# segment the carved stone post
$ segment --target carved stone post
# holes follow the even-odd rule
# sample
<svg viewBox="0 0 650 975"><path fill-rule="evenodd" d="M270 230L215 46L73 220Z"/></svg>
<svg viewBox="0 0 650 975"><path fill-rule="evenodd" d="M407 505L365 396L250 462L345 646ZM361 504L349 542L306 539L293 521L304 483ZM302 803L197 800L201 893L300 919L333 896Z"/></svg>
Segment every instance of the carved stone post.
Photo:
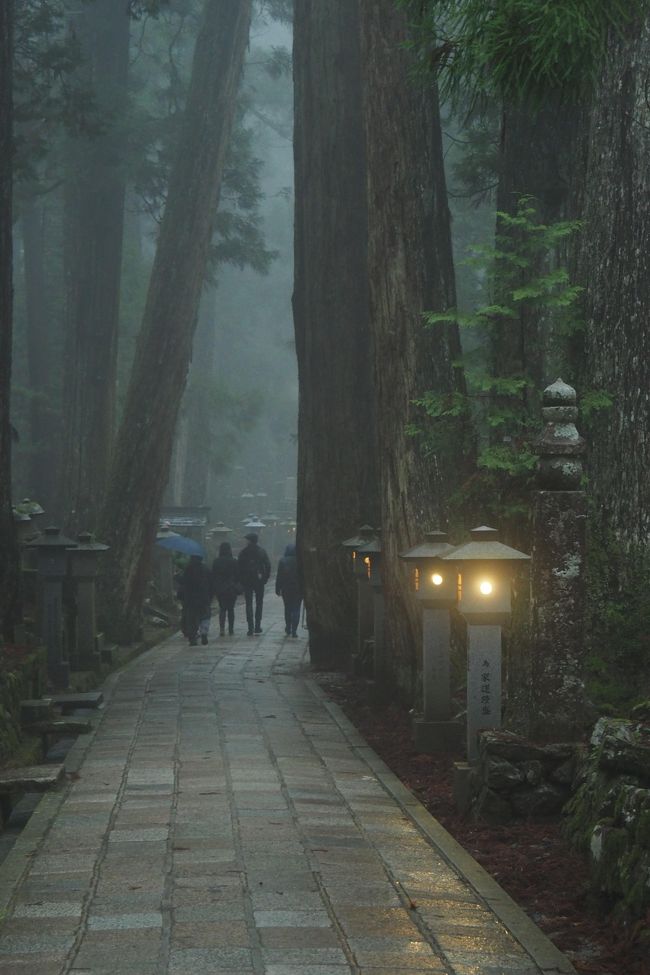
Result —
<svg viewBox="0 0 650 975"><path fill-rule="evenodd" d="M584 583L586 496L581 487L582 457L585 445L575 426L577 416L576 391L559 379L544 391L542 415L546 425L537 447L539 455L538 489L534 498L531 592L531 737L541 740L570 740L579 733L584 705L583 673L585 596Z"/></svg>

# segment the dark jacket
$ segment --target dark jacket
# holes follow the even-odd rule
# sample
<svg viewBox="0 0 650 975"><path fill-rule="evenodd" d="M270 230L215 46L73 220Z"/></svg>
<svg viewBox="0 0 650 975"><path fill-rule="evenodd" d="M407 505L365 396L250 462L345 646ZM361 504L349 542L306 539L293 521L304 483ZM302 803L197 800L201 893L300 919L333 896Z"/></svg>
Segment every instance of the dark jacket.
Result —
<svg viewBox="0 0 650 975"><path fill-rule="evenodd" d="M226 598L238 595L240 591L238 564L236 559L232 555L220 555L213 561L212 570L213 584L214 592L217 597Z"/></svg>
<svg viewBox="0 0 650 975"><path fill-rule="evenodd" d="M270 560L265 550L256 543L251 542L242 549L238 556L239 580L244 588L253 588L260 584L264 585L268 580L271 570Z"/></svg>
<svg viewBox="0 0 650 975"><path fill-rule="evenodd" d="M192 559L184 571L179 581L179 598L182 602L185 610L199 615L200 618L208 617L210 613L210 606L213 593L211 572L200 562Z"/></svg>
<svg viewBox="0 0 650 975"><path fill-rule="evenodd" d="M276 594L282 596L285 601L293 603L301 601L303 597L302 588L300 580L296 555L295 545L291 544L286 547L284 555L279 561L276 579Z"/></svg>

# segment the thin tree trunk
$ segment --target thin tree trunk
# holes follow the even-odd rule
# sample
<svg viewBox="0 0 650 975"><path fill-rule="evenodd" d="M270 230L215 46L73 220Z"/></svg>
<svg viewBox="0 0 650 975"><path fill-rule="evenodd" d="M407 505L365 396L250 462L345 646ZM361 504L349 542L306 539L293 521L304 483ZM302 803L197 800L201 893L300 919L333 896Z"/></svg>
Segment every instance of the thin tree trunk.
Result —
<svg viewBox="0 0 650 975"><path fill-rule="evenodd" d="M251 18L251 0L206 0L202 22L196 44L190 87L154 263L141 327L101 521L102 535L112 547L104 584L106 617L115 638L130 639L137 633L161 501L168 479L176 421L190 363L193 337L217 208Z"/></svg>
<svg viewBox="0 0 650 975"><path fill-rule="evenodd" d="M443 163L437 88L432 84L422 87L411 76L412 59L405 46L408 36L405 16L396 10L392 0L361 0L362 41L369 210L369 278L374 342L378 432L381 474L382 575L386 608L385 631L387 655L392 662L399 687L405 697L412 698L416 648L421 645L419 614L415 609L399 554L427 530L444 525L449 487L460 482L465 471L463 422L454 423L438 430L443 436L433 449L408 433L409 423L427 429L427 420L413 402L427 391L448 395L465 390L462 375L452 364L461 357L457 328L439 326L434 330L424 329L423 312L445 310L456 305L448 208Z"/></svg>
<svg viewBox="0 0 650 975"><path fill-rule="evenodd" d="M65 192L66 378L64 389L64 452L62 506L68 530L94 529L106 482L115 421L115 397L125 192L123 119L127 98L130 17L127 4L108 0L97 0L76 15L75 24L86 56L88 79L108 120L109 132L95 137L70 139L68 146L68 171Z"/></svg>
<svg viewBox="0 0 650 975"><path fill-rule="evenodd" d="M13 140L12 73L13 63L13 0L6 0L0 6L0 636L10 636L17 602L18 582L18 554L13 521L11 497L11 447L10 398L12 351L12 174Z"/></svg>
<svg viewBox="0 0 650 975"><path fill-rule="evenodd" d="M182 505L206 505L210 459L210 434L212 423L209 386L214 374L215 322L215 291L210 289L203 294L194 343L194 348L186 395L187 421L187 434L183 470Z"/></svg>
<svg viewBox="0 0 650 975"><path fill-rule="evenodd" d="M354 588L340 543L365 522L378 522L378 475L376 461L374 403L367 280L367 222L358 17L357 0L296 0L294 23L295 130L294 145L296 192L294 317L299 376L299 425L298 504L299 546L305 583L311 662L316 666L344 665L353 647L355 613Z"/></svg>
<svg viewBox="0 0 650 975"><path fill-rule="evenodd" d="M52 347L51 322L48 310L48 289L45 268L44 209L35 198L25 200L22 212L22 226L27 335L27 364L31 396L29 406L31 450L30 473L27 492L30 497L38 500L48 512L56 502L53 472L56 468L54 425L52 419L54 404L52 385Z"/></svg>
<svg viewBox="0 0 650 975"><path fill-rule="evenodd" d="M599 527L627 553L647 544L650 531L650 331L647 323L650 312L650 112L647 83L647 66L650 55L650 17L625 34L611 33L608 59L604 67L592 114L582 244L582 282L585 286L586 352L586 390L601 390L611 395L612 407L599 411L587 431L590 486ZM639 565L621 566L621 577L638 575ZM610 579L616 574L611 564Z"/></svg>

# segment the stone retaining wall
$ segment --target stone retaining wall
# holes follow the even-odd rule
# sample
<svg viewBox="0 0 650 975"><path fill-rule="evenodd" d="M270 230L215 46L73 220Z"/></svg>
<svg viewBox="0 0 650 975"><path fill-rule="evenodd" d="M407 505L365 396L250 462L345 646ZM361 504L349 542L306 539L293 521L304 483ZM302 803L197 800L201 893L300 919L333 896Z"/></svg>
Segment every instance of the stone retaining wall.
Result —
<svg viewBox="0 0 650 975"><path fill-rule="evenodd" d="M491 730L478 733L479 761L466 771L463 795L456 794L461 810L475 819L496 824L509 822L514 819L558 815L570 796L577 763L577 747L573 744L538 745L507 731Z"/></svg>
<svg viewBox="0 0 650 975"><path fill-rule="evenodd" d="M45 692L45 662L44 651L36 649L27 652L24 656L18 657L11 653L4 654L0 649L0 765L8 761L18 750L20 743L20 700L39 698Z"/></svg>
<svg viewBox="0 0 650 975"><path fill-rule="evenodd" d="M588 752L579 768L575 792L565 811L567 817L565 831L571 843L589 857L595 887L615 903L617 913L628 918L642 918L650 908L650 707L646 707L647 717L637 720L603 718L598 721L592 734Z"/></svg>

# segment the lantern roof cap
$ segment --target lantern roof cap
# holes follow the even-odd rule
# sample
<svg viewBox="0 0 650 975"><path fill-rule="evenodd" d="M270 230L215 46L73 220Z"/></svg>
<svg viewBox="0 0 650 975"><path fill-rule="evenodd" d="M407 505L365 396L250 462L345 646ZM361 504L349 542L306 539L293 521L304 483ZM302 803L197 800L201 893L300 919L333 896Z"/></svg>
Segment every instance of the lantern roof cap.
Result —
<svg viewBox="0 0 650 975"><path fill-rule="evenodd" d="M456 547L448 542L448 533L438 530L433 530L425 533L425 541L401 554L400 558L407 561L416 561L427 559L440 558L450 553Z"/></svg>
<svg viewBox="0 0 650 975"><path fill-rule="evenodd" d="M78 536L78 541L71 546L77 551L96 552L106 551L109 549L108 545L94 541L92 533L88 532L81 532Z"/></svg>
<svg viewBox="0 0 650 975"><path fill-rule="evenodd" d="M60 528L55 526L50 526L43 529L42 533L35 539L27 544L29 546L43 548L77 548L77 542L62 534Z"/></svg>
<svg viewBox="0 0 650 975"><path fill-rule="evenodd" d="M345 540L341 543L343 547L350 548L359 548L366 545L372 540L375 535L375 529L371 526L366 524L360 527L357 534Z"/></svg>
<svg viewBox="0 0 650 975"><path fill-rule="evenodd" d="M230 527L226 526L223 522L219 521L209 530L208 534L224 534L229 533L233 531Z"/></svg>
<svg viewBox="0 0 650 975"><path fill-rule="evenodd" d="M38 502L27 498L25 498L20 501L15 503L14 509L18 514L22 515L26 514L32 517L44 514L45 513L43 507Z"/></svg>
<svg viewBox="0 0 650 975"><path fill-rule="evenodd" d="M382 545L380 537L377 535L364 545L360 546L358 550L360 554L378 554L382 552Z"/></svg>
<svg viewBox="0 0 650 975"><path fill-rule="evenodd" d="M530 556L498 541L498 530L485 526L481 526L470 531L471 541L459 546L442 558L452 561L468 562L484 560L489 561L508 561L513 562L530 560Z"/></svg>

